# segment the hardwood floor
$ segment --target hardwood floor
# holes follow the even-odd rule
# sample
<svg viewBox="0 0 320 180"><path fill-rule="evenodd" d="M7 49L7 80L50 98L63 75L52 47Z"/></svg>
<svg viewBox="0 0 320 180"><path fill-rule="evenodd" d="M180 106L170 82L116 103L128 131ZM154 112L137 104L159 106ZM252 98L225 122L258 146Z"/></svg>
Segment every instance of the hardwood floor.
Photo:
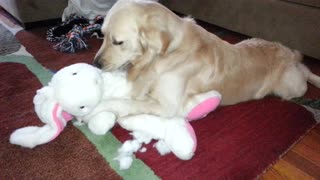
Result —
<svg viewBox="0 0 320 180"><path fill-rule="evenodd" d="M262 180L274 180L279 179L302 180L315 179L320 180L320 123L315 128L308 133L299 143L292 147L292 149L285 154L281 159L264 173L260 178Z"/></svg>

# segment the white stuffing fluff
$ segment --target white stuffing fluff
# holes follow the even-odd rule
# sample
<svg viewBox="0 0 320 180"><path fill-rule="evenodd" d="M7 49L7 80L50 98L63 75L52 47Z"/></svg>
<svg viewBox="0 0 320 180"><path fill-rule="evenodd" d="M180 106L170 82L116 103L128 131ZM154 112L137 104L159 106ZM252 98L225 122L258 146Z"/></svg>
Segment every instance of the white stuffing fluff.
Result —
<svg viewBox="0 0 320 180"><path fill-rule="evenodd" d="M143 153L147 151L147 148L146 147L142 147L139 151L139 152Z"/></svg>
<svg viewBox="0 0 320 180"><path fill-rule="evenodd" d="M124 170L129 169L133 161L133 154L139 150L140 149L139 153L140 152L146 152L146 148L145 147L141 148L141 147L143 143L147 144L151 142L152 138L151 137L138 132L131 132L133 133L129 133L133 136L134 139L125 141L122 146L118 149L118 156L115 158L113 159L119 161L120 169L120 170Z"/></svg>
<svg viewBox="0 0 320 180"><path fill-rule="evenodd" d="M119 154L118 155L115 159L116 160L118 160L120 165L120 170L124 170L129 168L131 166L133 159L132 154L133 156L133 153L138 151L141 146L141 142L140 144L137 140L128 140L124 142L124 143L118 151Z"/></svg>
<svg viewBox="0 0 320 180"><path fill-rule="evenodd" d="M124 170L129 169L131 165L133 160L132 156L119 154L115 159L116 160L120 161L119 162L120 168L120 170Z"/></svg>
<svg viewBox="0 0 320 180"><path fill-rule="evenodd" d="M129 140L124 143L118 151L118 155L115 159L119 161L120 165L120 169L128 169L131 165L134 153L138 151L142 146L144 144L150 143L152 139L157 140L153 147L156 148L160 155L165 155L172 152L176 157L182 160L187 160L191 159L194 154L194 150L196 146L196 141L192 138L192 134L189 130L187 126L187 122L182 118L173 118L169 119L152 115L143 114L124 118L118 121L121 127L130 131L132 131L133 140ZM141 149L142 152L145 151Z"/></svg>

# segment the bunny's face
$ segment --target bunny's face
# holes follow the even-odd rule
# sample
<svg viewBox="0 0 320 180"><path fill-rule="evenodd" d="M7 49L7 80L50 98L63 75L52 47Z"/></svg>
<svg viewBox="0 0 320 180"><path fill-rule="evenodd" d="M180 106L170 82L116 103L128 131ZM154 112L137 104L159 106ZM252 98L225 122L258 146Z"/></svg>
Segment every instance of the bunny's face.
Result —
<svg viewBox="0 0 320 180"><path fill-rule="evenodd" d="M62 106L63 110L75 116L84 116L90 113L100 102L102 98L103 94L103 82L101 72L99 69L87 64L80 63L71 65L64 68L57 72L52 79L51 83L48 85L54 88L54 95L58 102Z"/></svg>

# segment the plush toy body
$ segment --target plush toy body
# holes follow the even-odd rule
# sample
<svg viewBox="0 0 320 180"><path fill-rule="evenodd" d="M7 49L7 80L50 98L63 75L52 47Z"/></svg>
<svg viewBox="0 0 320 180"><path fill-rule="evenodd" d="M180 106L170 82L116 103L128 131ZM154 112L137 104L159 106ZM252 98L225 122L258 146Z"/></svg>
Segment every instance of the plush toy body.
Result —
<svg viewBox="0 0 320 180"><path fill-rule="evenodd" d="M153 139L159 140L153 145L161 155L165 155L171 152L177 157L182 160L188 160L192 158L196 149L197 143L196 135L192 127L189 122L202 118L215 109L220 103L221 97L219 93L215 91L209 91L209 92L196 95L189 101L184 109L186 109L185 113L185 117L179 117L167 118L146 114L124 117L117 121L123 128L132 132L133 140L127 140L118 151L118 156L114 159L119 161L120 165L120 169L129 169L133 160L131 155L139 150L141 151L143 143L148 144Z"/></svg>
<svg viewBox="0 0 320 180"><path fill-rule="evenodd" d="M34 98L35 110L39 118L45 125L41 127L34 126L21 128L13 132L10 138L10 142L25 147L32 148L38 145L50 142L60 134L68 121L72 119L71 115L76 117L79 122L87 123L90 130L97 135L102 135L108 132L114 125L116 121L116 115L103 107L105 102L111 99L123 98L130 99L131 84L127 81L125 72L103 72L99 69L87 64L81 63L72 65L68 66L58 71L53 77L48 85L38 90ZM172 118L166 118L145 114L133 116L118 117L118 121L121 126L126 129L133 132L134 138L133 143L125 143L119 151L120 155L118 157L120 164L129 159L132 153L137 151L141 147L142 143L147 143L154 139L158 140L155 146L161 155L171 152L181 159L187 160L192 157L196 148L196 139L195 134L188 121L201 118L214 109L219 105L221 97L219 93L215 91L208 92L196 95L186 104L186 107L180 107L184 110L182 114ZM127 165L123 165L124 170Z"/></svg>
<svg viewBox="0 0 320 180"><path fill-rule="evenodd" d="M68 120L72 119L71 115L76 117L81 122L87 123L90 130L94 133L100 135L105 134L111 128L114 126L116 118L114 114L106 111L102 112L94 112L98 108L102 101L111 97L124 97L128 94L130 87L125 78L125 75L120 73L102 73L99 69L87 64L79 63L63 68L56 73L51 80L48 85L38 90L34 98L35 111L40 120L46 124L42 127L26 127L16 130L11 136L9 141L13 144L17 144L26 147L32 148L38 145L49 142L59 135L65 126ZM117 90L117 87L121 87L121 90Z"/></svg>

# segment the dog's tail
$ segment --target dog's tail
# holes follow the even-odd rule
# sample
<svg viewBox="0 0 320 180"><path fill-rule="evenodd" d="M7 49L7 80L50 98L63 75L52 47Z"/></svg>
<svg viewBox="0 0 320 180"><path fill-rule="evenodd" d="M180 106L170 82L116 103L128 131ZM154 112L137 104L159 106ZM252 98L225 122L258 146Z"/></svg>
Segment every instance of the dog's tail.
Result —
<svg viewBox="0 0 320 180"><path fill-rule="evenodd" d="M310 71L309 70L308 82L309 82L315 86L319 88L320 88L320 76L319 76L315 74Z"/></svg>
<svg viewBox="0 0 320 180"><path fill-rule="evenodd" d="M311 72L306 66L301 63L300 62L298 66L299 68L300 69L301 69L307 79L308 82L317 87L320 88L320 76L317 75Z"/></svg>
<svg viewBox="0 0 320 180"><path fill-rule="evenodd" d="M320 76L317 75L311 72L306 66L302 64L303 59L303 55L298 51L296 50L291 51L293 52L293 58L298 64L298 68L303 72L305 77L306 77L307 81L318 88L320 88Z"/></svg>

